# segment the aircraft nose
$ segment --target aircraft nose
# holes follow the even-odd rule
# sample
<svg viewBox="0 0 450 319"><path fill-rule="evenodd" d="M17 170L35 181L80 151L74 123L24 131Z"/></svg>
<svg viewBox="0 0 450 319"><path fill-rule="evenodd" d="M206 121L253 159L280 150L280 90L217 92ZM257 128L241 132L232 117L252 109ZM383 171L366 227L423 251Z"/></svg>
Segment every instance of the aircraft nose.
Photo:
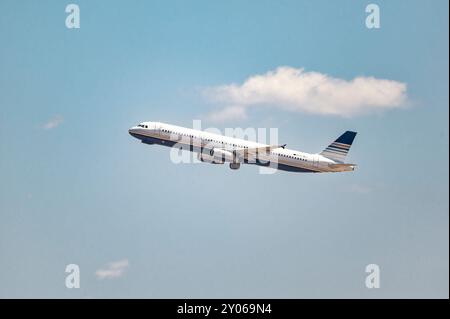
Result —
<svg viewBox="0 0 450 319"><path fill-rule="evenodd" d="M136 131L136 127L131 127L128 131L131 136L135 137Z"/></svg>

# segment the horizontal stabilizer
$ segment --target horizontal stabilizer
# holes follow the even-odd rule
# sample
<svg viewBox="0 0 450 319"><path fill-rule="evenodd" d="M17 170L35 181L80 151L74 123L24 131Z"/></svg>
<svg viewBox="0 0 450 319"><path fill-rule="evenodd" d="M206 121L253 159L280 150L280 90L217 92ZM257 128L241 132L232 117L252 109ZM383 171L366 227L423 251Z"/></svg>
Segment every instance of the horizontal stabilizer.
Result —
<svg viewBox="0 0 450 319"><path fill-rule="evenodd" d="M355 167L358 165L356 164L347 164L341 163L343 164L329 164L328 166L331 168L340 168Z"/></svg>
<svg viewBox="0 0 450 319"><path fill-rule="evenodd" d="M354 164L328 164L328 167L333 170L336 171L353 171L356 167L358 165Z"/></svg>

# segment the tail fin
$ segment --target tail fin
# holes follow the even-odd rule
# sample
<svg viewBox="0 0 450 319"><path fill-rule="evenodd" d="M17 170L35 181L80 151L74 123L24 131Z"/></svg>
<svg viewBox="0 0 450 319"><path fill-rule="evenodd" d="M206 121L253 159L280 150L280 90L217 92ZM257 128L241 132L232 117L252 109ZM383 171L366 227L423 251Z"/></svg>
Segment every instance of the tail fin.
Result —
<svg viewBox="0 0 450 319"><path fill-rule="evenodd" d="M345 158L350 148L357 133L351 131L347 131L343 134L319 154L339 163L344 163Z"/></svg>

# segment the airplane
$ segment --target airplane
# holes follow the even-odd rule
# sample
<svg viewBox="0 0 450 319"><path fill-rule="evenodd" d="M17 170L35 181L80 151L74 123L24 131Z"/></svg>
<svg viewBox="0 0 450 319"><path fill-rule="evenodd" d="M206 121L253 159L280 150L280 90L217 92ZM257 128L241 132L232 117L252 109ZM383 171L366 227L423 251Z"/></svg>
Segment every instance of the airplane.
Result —
<svg viewBox="0 0 450 319"><path fill-rule="evenodd" d="M280 170L294 172L312 172L316 173L353 171L357 165L344 162L347 154L357 133L352 131L346 131L320 153L312 154L289 149L285 145L270 145L207 132L158 122L143 122L129 129L129 134L138 139L143 143L151 145L155 144L171 147L177 147L197 153L199 161L215 164L229 163L229 167L234 170L240 169L241 164L252 164L272 167Z"/></svg>

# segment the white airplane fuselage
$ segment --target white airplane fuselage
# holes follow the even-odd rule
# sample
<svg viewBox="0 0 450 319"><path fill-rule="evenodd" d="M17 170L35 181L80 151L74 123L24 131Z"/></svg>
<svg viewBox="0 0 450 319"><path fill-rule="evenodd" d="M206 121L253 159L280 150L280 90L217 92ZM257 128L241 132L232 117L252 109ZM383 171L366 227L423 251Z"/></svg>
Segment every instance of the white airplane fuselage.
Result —
<svg viewBox="0 0 450 319"><path fill-rule="evenodd" d="M352 164L345 164L341 161L334 160L319 154L312 154L290 149L284 148L284 146L273 146L246 140L168 124L157 122L144 122L129 129L129 134L147 144L156 144L171 147L179 147L183 149L198 153L199 159L205 162L216 164L230 163L230 168L234 169L238 169L241 164L252 164L264 166L269 166L281 170L297 172L332 172L353 171L356 165ZM257 156L250 157L246 152L250 152L257 149ZM263 148L269 148L262 153Z"/></svg>

